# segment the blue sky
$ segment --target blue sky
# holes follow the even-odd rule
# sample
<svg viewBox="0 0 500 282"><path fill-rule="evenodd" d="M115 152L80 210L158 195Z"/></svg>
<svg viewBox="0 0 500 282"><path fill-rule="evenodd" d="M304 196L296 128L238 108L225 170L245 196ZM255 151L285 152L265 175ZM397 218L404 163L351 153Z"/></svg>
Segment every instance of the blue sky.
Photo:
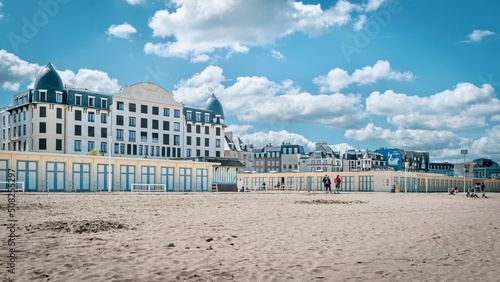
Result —
<svg viewBox="0 0 500 282"><path fill-rule="evenodd" d="M40 69L49 62L53 63L68 86L87 88L108 93L118 91L123 86L145 81L155 83L172 92L177 100L193 106L202 105L213 91L224 106L228 128L246 142L259 146L270 143L277 145L286 142L301 144L311 151L316 141L327 142L336 150L391 147L430 152L431 161L461 161L460 149L469 148L467 159L485 157L500 162L500 104L497 93L500 86L500 26L496 12L500 10L500 2L487 0L474 1L388 0L291 1L245 0L125 0L45 0L25 2L0 0L0 107L11 103L13 94L29 88Z"/></svg>

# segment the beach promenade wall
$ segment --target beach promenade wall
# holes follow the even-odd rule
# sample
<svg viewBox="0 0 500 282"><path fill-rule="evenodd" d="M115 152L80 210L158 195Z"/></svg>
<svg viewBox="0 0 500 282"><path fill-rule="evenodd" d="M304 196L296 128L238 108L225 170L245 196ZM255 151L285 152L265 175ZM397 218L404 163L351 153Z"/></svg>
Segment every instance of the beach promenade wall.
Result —
<svg viewBox="0 0 500 282"><path fill-rule="evenodd" d="M399 190L399 192L448 192L448 188L457 187L459 192L464 192L464 178L447 176L438 174L395 171L363 171L361 172L326 172L282 173L247 173L239 174L238 187L245 187L246 191L275 190L304 191L324 191L323 178L326 173L332 181L332 190L333 188L333 180L338 174L341 179L341 184L340 191L349 192L391 192L391 189ZM486 192L500 192L500 179L483 179L465 178L465 184L466 190L476 182L484 182L486 187Z"/></svg>
<svg viewBox="0 0 500 282"><path fill-rule="evenodd" d="M26 152L14 152L0 151L0 190L5 190L8 182L14 177L16 182L22 182L26 192L70 192L115 191L148 190L146 189L156 190L185 192L196 191L210 191L213 180L214 168L218 163L198 162L187 160L140 159L117 157L69 155ZM108 186L109 174L111 174L111 180ZM22 185L18 185L19 190Z"/></svg>

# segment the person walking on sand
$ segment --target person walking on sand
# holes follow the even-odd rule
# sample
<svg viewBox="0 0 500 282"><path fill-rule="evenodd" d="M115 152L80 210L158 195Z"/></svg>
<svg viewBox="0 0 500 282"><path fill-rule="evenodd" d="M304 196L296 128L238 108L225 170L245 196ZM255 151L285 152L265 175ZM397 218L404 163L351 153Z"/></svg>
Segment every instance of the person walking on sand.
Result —
<svg viewBox="0 0 500 282"><path fill-rule="evenodd" d="M341 184L341 180L339 176L338 174L334 180L335 188L334 192L335 190L335 193L339 194L340 184Z"/></svg>
<svg viewBox="0 0 500 282"><path fill-rule="evenodd" d="M322 181L324 185L324 190L326 194L327 192L327 181L328 177L326 174L323 179L322 180Z"/></svg>
<svg viewBox="0 0 500 282"><path fill-rule="evenodd" d="M331 194L332 193L331 186L331 180L327 175L326 184L326 191L324 192L328 193L328 190Z"/></svg>

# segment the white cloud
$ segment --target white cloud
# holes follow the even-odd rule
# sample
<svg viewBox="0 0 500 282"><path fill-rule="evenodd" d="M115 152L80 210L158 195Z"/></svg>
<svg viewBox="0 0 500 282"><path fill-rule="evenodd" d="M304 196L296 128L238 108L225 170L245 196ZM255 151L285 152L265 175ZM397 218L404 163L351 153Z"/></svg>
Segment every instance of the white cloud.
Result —
<svg viewBox="0 0 500 282"><path fill-rule="evenodd" d="M480 88L470 83L458 83L454 89L450 90L446 90L427 97L411 96L404 94L398 94L391 90L381 93L377 91L371 93L366 100L366 113L387 116L387 121L400 128L446 130L471 128L487 126L485 118L500 114L500 102L496 97L493 87L488 84L484 84Z"/></svg>
<svg viewBox="0 0 500 282"><path fill-rule="evenodd" d="M350 76L346 70L338 68L333 69L325 76L320 76L313 79L313 82L319 86L322 93L329 92L336 92L352 84L364 85L374 83L379 80L386 79L386 80L407 81L411 81L414 77L411 72L400 72L392 69L389 62L384 60L378 60L374 66L366 66L361 69L356 69Z"/></svg>
<svg viewBox="0 0 500 282"><path fill-rule="evenodd" d="M372 140L381 140L390 139L392 134L390 130L377 127L372 123L368 123L364 128L358 129L352 129L346 130L344 136L348 138L354 139L359 141Z"/></svg>
<svg viewBox="0 0 500 282"><path fill-rule="evenodd" d="M285 60L285 59L284 55L280 52L276 50L272 50L271 52L271 56L276 59L279 60Z"/></svg>
<svg viewBox="0 0 500 282"><path fill-rule="evenodd" d="M126 39L130 39L131 35L132 35L138 31L132 26L126 22L125 23L118 25L112 25L108 28L107 33L108 34L117 37Z"/></svg>
<svg viewBox="0 0 500 282"><path fill-rule="evenodd" d="M285 130L279 131L260 132L248 133L244 133L239 136L245 143L252 144L256 147L262 147L268 144L271 144L275 146L281 145L283 141L284 142L303 146L306 151L310 151L314 149L315 145L314 143L303 136L299 134L289 132Z"/></svg>
<svg viewBox="0 0 500 282"><path fill-rule="evenodd" d="M164 57L175 57L186 58L195 57L201 54L209 56L218 51L226 51L230 53L246 53L252 46L263 46L296 32L301 32L311 35L318 35L333 26L341 26L351 22L351 13L363 11L363 7L351 3L345 0L338 0L334 6L323 9L320 4L310 5L292 1L278 1L256 0L252 1L236 0L173 0L172 2L175 7L171 12L167 9L157 11L149 22L149 26L152 30L155 37L165 38L166 42L153 43L148 41L143 50L148 54L153 54ZM375 8L375 3L369 6Z"/></svg>
<svg viewBox="0 0 500 282"><path fill-rule="evenodd" d="M128 4L132 5L136 5L145 4L146 2L146 0L125 0Z"/></svg>
<svg viewBox="0 0 500 282"><path fill-rule="evenodd" d="M111 78L109 76L106 72L96 70L84 69L79 69L76 75L72 70L58 71L64 84L68 87L81 88L85 88L93 91L107 93L111 94L112 93L119 91L120 87L118 83L117 79Z"/></svg>
<svg viewBox="0 0 500 282"><path fill-rule="evenodd" d="M365 5L365 10L368 12L374 11L378 9L386 0L369 0L366 6Z"/></svg>
<svg viewBox="0 0 500 282"><path fill-rule="evenodd" d="M265 77L254 76L250 77L238 77L232 85L224 86L226 79L221 68L216 66L209 66L201 72L194 75L190 78L179 82L176 86L177 89L172 92L177 100L193 105L202 105L211 93L215 93L223 105L226 114L234 114L240 120L246 122L254 122L261 121L276 124L299 123L303 124L312 123L325 125L333 127L346 128L356 125L364 116L360 95L335 93L331 95L315 95L302 91L289 80L278 82L271 81Z"/></svg>
<svg viewBox="0 0 500 282"><path fill-rule="evenodd" d="M367 20L367 16L365 15L360 15L357 22L353 25L355 31L361 30L366 22Z"/></svg>
<svg viewBox="0 0 500 282"><path fill-rule="evenodd" d="M3 89L7 89L13 91L18 91L22 84L26 84L34 80L42 67L38 65L27 62L21 59L15 55L6 51L7 50L0 49L0 85Z"/></svg>
<svg viewBox="0 0 500 282"><path fill-rule="evenodd" d="M493 32L488 30L475 30L470 34L468 36L468 40L464 40L463 42L479 42L485 37L495 35L497 34Z"/></svg>
<svg viewBox="0 0 500 282"><path fill-rule="evenodd" d="M0 84L4 89L8 89L12 91L19 91L20 85L32 86L38 74L44 66L27 62L21 59L13 54L1 49L0 50ZM64 84L70 87L86 88L95 91L111 93L120 89L117 79L111 79L106 72L96 70L84 69L80 69L76 74L70 70L58 71Z"/></svg>

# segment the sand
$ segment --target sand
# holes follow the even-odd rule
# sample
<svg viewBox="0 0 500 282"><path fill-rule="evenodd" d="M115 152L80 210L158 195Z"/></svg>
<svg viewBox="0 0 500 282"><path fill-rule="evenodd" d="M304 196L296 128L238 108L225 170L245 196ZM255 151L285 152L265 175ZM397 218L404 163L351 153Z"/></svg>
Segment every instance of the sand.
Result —
<svg viewBox="0 0 500 282"><path fill-rule="evenodd" d="M251 192L247 193L89 193L17 194L16 205L17 230L15 275L7 272L6 196L2 193L0 205L1 241L0 278L18 281L471 281L500 281L500 194L490 194L488 199L470 199L463 195L427 194L347 193L339 195L301 192L284 192L264 193Z"/></svg>

